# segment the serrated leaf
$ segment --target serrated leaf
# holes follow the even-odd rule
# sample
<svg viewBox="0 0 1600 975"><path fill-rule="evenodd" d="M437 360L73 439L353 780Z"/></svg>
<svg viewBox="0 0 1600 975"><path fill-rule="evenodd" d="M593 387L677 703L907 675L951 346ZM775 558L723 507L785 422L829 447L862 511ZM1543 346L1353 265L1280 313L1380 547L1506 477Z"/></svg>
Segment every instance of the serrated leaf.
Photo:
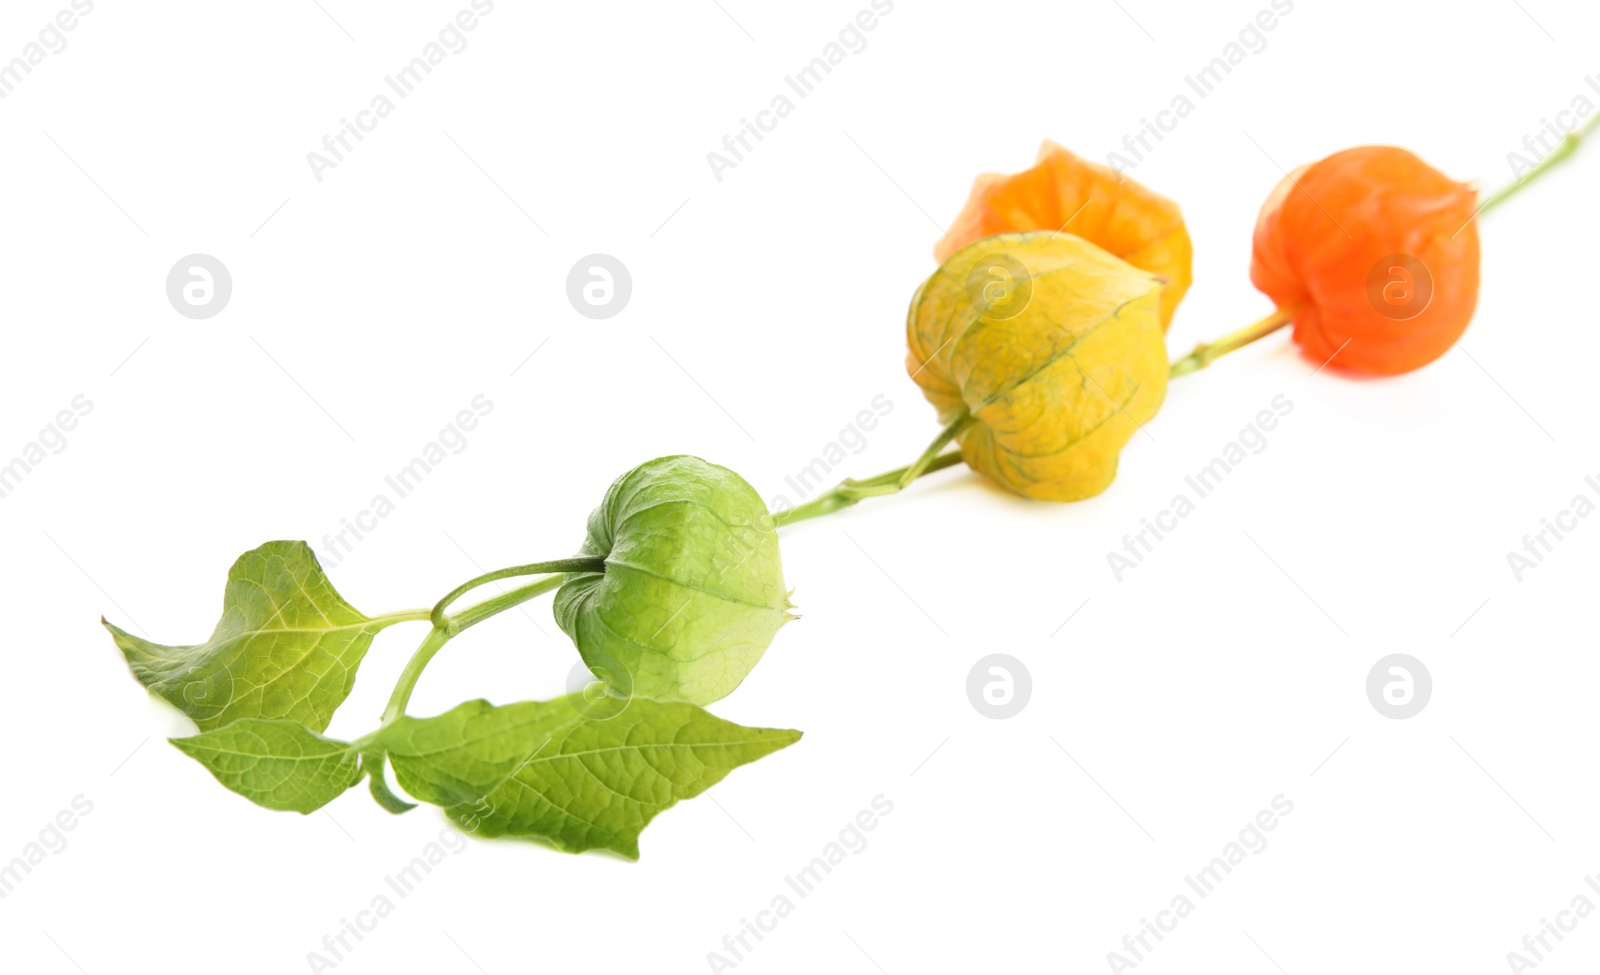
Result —
<svg viewBox="0 0 1600 975"><path fill-rule="evenodd" d="M395 619L374 620L358 612L335 591L306 542L274 541L242 555L229 570L222 617L209 640L196 646L165 646L136 637L105 621L137 680L187 714L204 731L246 718L290 719L320 733L353 687L356 670L377 632Z"/></svg>
<svg viewBox="0 0 1600 975"><path fill-rule="evenodd" d="M638 835L657 814L712 787L736 767L755 761L800 739L799 731L743 727L714 716L692 704L634 698L619 715L598 718L580 694L545 702L530 702L497 708L478 700L433 719L404 719L399 744L420 743L406 756L390 752L398 780L410 793L416 787L447 795L444 783L461 795L481 790L482 798L449 806L447 813L469 831L488 837L511 836L537 837L568 853L607 848L629 858L638 858ZM483 789L497 775L502 776L492 789Z"/></svg>
<svg viewBox="0 0 1600 975"><path fill-rule="evenodd" d="M225 787L266 808L307 814L321 808L355 784L361 776L357 753L349 743L326 738L291 720L242 719L219 729L186 738L171 739L172 744L205 766Z"/></svg>
<svg viewBox="0 0 1600 975"><path fill-rule="evenodd" d="M572 707L558 702L523 702L500 707L475 699L433 718L402 717L370 738L373 744L384 749L400 786L414 798L440 806L453 806L478 800L494 790L519 769L566 724L580 717Z"/></svg>

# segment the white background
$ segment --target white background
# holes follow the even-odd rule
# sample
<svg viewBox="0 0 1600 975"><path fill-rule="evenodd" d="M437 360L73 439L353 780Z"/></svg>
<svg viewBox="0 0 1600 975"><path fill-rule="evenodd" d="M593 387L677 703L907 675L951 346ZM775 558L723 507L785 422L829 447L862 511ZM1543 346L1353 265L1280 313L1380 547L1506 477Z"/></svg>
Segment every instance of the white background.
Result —
<svg viewBox="0 0 1600 975"><path fill-rule="evenodd" d="M838 474L864 476L909 462L937 429L903 367L905 305L978 172L1024 169L1045 137L1097 159L1155 114L1266 2L896 3L855 53L719 183L704 158L868 3L524 4L506 0L321 183L305 159L468 2L99 3L0 105L0 278L4 291L0 456L9 459L80 392L94 411L0 506L5 613L0 861L16 855L79 794L94 810L0 905L6 971L291 972L446 825L434 809L392 818L357 789L310 818L256 809L162 740L191 728L133 682L97 617L169 644L205 639L234 556L270 538L323 543L480 392L494 412L329 575L368 614L424 605L482 568L569 555L608 482L643 459L688 451L737 469L770 498L880 393L894 409ZM1173 385L1162 413L1126 449L1115 486L1083 504L1024 503L961 468L931 476L907 494L784 531L785 573L803 613L718 715L807 736L655 821L637 862L477 840L435 872L338 966L337 972L709 971L707 957L878 794L895 806L856 853L737 965L742 972L1109 971L1107 956L1280 793L1294 813L1138 967L1141 973L1506 972L1506 953L1579 894L1599 866L1594 588L1600 519L1589 519L1519 584L1505 558L1597 476L1594 279L1600 160L1586 154L1484 220L1483 301L1461 348L1407 377L1368 382L1316 369L1278 336ZM1174 355L1271 310L1246 277L1255 208L1288 168L1363 142L1404 144L1452 176L1500 185L1524 136L1589 88L1600 14L1574 0L1409 3L1304 0L1132 175L1182 204L1196 245L1195 283L1168 336ZM451 644L419 686L412 713L556 695L576 657L541 601ZM1279 393L1295 410L1146 562L1118 584L1105 559ZM1366 700L1366 671L1393 651L1417 655L1433 673L1433 700L1417 718L1388 720ZM234 276L231 304L205 322L177 316L163 292L168 269L194 252L216 255ZM330 734L368 731L421 626L382 634ZM632 303L606 322L576 315L564 292L569 268L599 251L632 269ZM1035 689L1019 717L990 721L967 703L967 670L995 651L1024 661ZM0 59L16 56L66 1L11 0L0 13ZM1548 955L1539 973L1590 971L1600 959L1600 917L1589 916Z"/></svg>

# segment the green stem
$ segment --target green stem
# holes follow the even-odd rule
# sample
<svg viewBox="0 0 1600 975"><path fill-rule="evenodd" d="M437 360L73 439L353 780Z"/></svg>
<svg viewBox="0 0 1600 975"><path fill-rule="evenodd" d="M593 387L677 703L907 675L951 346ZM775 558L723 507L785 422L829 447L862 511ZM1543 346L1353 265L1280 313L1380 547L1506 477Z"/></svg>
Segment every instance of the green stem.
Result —
<svg viewBox="0 0 1600 975"><path fill-rule="evenodd" d="M951 450L923 463L923 458L918 458L918 463L896 468L865 480L846 479L825 495L819 495L801 506L774 513L773 524L779 528L846 509L864 498L875 498L900 492L908 474L913 479L962 463L962 450Z"/></svg>
<svg viewBox="0 0 1600 975"><path fill-rule="evenodd" d="M864 480L846 479L833 489L802 505L773 514L772 519L777 527L833 513L854 505L864 498L896 494L917 478L962 463L962 453L958 450L942 454L937 452L975 420L964 409L961 415L946 427L914 463Z"/></svg>
<svg viewBox="0 0 1600 975"><path fill-rule="evenodd" d="M567 559L541 562L501 569L478 576L457 587L439 601L433 608L429 617L436 628L445 628L447 624L445 610L461 596L473 589L488 583L511 577L553 573L604 572L604 560L597 557L576 557Z"/></svg>
<svg viewBox="0 0 1600 975"><path fill-rule="evenodd" d="M905 469L900 478L896 483L896 490L902 490L907 487L929 467L938 457L943 448L973 424L975 420L968 407L963 406L958 414L928 446L919 458Z"/></svg>
<svg viewBox="0 0 1600 975"><path fill-rule="evenodd" d="M1216 359L1256 341L1291 323L1296 307L1276 308L1273 313L1247 327L1224 336L1214 342L1197 344L1192 352L1171 364L1169 377L1178 377L1203 369Z"/></svg>
<svg viewBox="0 0 1600 975"><path fill-rule="evenodd" d="M412 692L424 669L441 648L452 638L446 629L436 627L430 631L407 664L399 678L381 720L381 725L388 726L403 715Z"/></svg>
<svg viewBox="0 0 1600 975"><path fill-rule="evenodd" d="M426 621L431 619L431 611L427 609L414 609L412 610L401 611L370 618L370 621L384 628L397 623L416 621Z"/></svg>
<svg viewBox="0 0 1600 975"><path fill-rule="evenodd" d="M1484 197L1475 215L1481 215L1502 204L1557 165L1574 155L1583 139L1590 135L1600 121L1600 113L1596 113L1576 129L1566 134L1559 146L1530 170L1515 181Z"/></svg>
<svg viewBox="0 0 1600 975"><path fill-rule="evenodd" d="M559 587L571 578L571 574L559 574L513 589L467 608L448 620L454 633L458 633L497 614ZM604 560L596 559L601 568L582 570L586 572L603 572Z"/></svg>
<svg viewBox="0 0 1600 975"><path fill-rule="evenodd" d="M564 573L551 576L508 591L472 606L452 617L448 617L431 629L402 671L382 716L381 724L386 727L402 716L420 676L433 658L455 635L497 614L534 598L563 584L570 576ZM604 571L604 562L599 559L565 560L584 563L581 571Z"/></svg>

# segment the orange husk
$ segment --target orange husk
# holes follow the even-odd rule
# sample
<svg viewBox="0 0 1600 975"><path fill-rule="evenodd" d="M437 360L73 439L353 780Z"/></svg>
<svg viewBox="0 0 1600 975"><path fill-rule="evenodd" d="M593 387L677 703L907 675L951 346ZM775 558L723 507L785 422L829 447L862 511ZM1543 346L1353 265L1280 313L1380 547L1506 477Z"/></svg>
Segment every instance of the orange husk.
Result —
<svg viewBox="0 0 1600 975"><path fill-rule="evenodd" d="M1411 372L1444 354L1464 332L1474 313L1479 285L1479 241L1476 221L1477 193L1471 186L1451 180L1407 150L1383 145L1348 149L1292 172L1279 183L1262 207L1254 233L1251 281L1281 308L1293 310L1293 337L1310 359L1361 372L1383 375ZM1425 284L1432 292L1422 301Z"/></svg>
<svg viewBox="0 0 1600 975"><path fill-rule="evenodd" d="M1192 281L1192 245L1178 204L1103 165L1083 159L1051 141L1045 141L1034 167L1012 175L988 174L977 177L967 203L933 251L941 264L962 247L988 236L1023 231L1065 231L1089 241L1132 266L1156 275L1164 283L1160 299L1160 322L1164 332Z"/></svg>

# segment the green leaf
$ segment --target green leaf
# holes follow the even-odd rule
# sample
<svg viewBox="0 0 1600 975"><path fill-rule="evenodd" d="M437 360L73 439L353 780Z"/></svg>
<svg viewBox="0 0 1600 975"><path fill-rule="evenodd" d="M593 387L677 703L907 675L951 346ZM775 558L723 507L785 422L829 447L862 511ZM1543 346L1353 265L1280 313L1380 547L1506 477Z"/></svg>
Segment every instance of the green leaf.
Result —
<svg viewBox="0 0 1600 975"><path fill-rule="evenodd" d="M637 859L639 834L654 817L678 801L699 795L740 765L752 762L799 740L799 731L743 727L716 717L692 704L633 698L620 714L600 718L581 694L544 702L528 702L496 708L483 701L470 702L434 719L403 719L379 734L403 787L418 798L469 797L448 806L447 813L467 830L486 837L513 836L537 837L568 853L603 848Z"/></svg>
<svg viewBox="0 0 1600 975"><path fill-rule="evenodd" d="M617 479L591 515L582 555L604 557L605 572L575 574L556 594L553 610L558 624L572 638L589 668L624 694L707 705L731 693L758 662L781 626L791 619L774 524L760 495L735 472L688 455L651 459Z"/></svg>
<svg viewBox="0 0 1600 975"><path fill-rule="evenodd" d="M385 758L380 752L375 758L369 757L363 759L362 772L368 776L370 793L379 806L392 814L399 815L417 808L417 804L404 801L390 789L385 778Z"/></svg>
<svg viewBox="0 0 1600 975"><path fill-rule="evenodd" d="M397 620L393 617L375 620L363 615L338 596L306 542L273 541L241 556L229 571L221 619L207 643L189 646L165 646L138 638L105 621L137 680L187 714L203 730L216 729L242 718L286 718L319 732L326 729L335 710L351 692L357 668L378 631Z"/></svg>
<svg viewBox="0 0 1600 975"><path fill-rule="evenodd" d="M371 737L371 743L386 750L399 785L414 798L443 807L473 802L487 795L517 771L566 724L580 717L576 711L562 699L554 702L523 702L496 708L483 700L469 701L437 717L421 719L404 716Z"/></svg>
<svg viewBox="0 0 1600 975"><path fill-rule="evenodd" d="M171 739L172 744L205 766L225 787L266 808L308 814L320 808L357 783L361 776L357 753L348 743L324 737L291 720L241 719L222 728L186 738Z"/></svg>

